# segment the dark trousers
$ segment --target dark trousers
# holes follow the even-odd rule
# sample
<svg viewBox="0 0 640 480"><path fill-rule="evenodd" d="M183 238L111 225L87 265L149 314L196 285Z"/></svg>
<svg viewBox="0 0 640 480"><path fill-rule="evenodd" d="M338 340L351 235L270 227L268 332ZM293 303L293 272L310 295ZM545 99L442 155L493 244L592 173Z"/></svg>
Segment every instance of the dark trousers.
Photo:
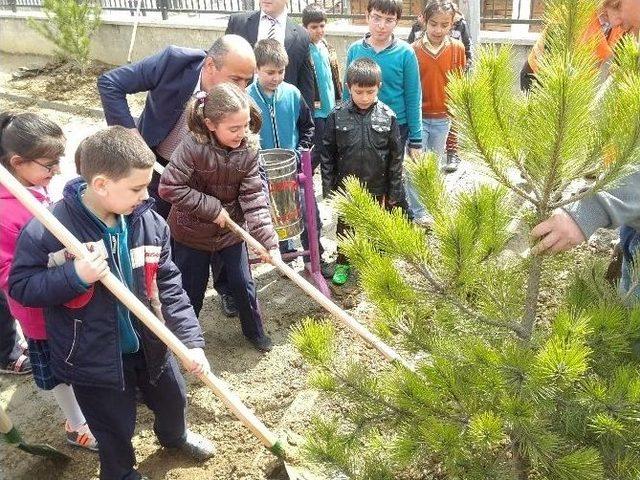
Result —
<svg viewBox="0 0 640 480"><path fill-rule="evenodd" d="M209 266L211 262L222 265L226 271L229 288L238 308L243 334L249 338L257 338L264 335L262 320L256 294L255 284L249 266L247 249L244 242L233 245L213 253L192 248L174 240L174 261L182 273L183 286L197 315L199 315L203 302L209 278Z"/></svg>
<svg viewBox="0 0 640 480"><path fill-rule="evenodd" d="M73 385L75 396L91 430L99 444L100 472L100 480L126 480L141 479L140 475L134 468L136 461L135 454L131 441L135 430L137 401L136 396L136 386L141 390L145 404L155 413L154 431L161 445L167 447L178 447L186 438L186 391L184 379L181 374L175 358L171 356L169 362L155 385L150 384L145 357L142 351L134 354L122 356L125 390Z"/></svg>
<svg viewBox="0 0 640 480"><path fill-rule="evenodd" d="M403 148L406 152L406 147L408 139L409 131L408 124L399 125L400 137L400 141ZM413 216L409 207L408 201L406 199L407 195L405 190L405 198L398 205L409 219L413 221Z"/></svg>
<svg viewBox="0 0 640 480"><path fill-rule="evenodd" d="M15 322L9 310L6 299L3 293L0 291L0 366L4 366L12 360L10 356L14 349L16 341L16 333Z"/></svg>
<svg viewBox="0 0 640 480"><path fill-rule="evenodd" d="M326 118L321 118L317 117L319 118L314 118L314 125L315 127L314 132L313 143L314 147L311 153L312 167L312 172L320 165L321 161L321 155L323 148L323 139L326 126Z"/></svg>

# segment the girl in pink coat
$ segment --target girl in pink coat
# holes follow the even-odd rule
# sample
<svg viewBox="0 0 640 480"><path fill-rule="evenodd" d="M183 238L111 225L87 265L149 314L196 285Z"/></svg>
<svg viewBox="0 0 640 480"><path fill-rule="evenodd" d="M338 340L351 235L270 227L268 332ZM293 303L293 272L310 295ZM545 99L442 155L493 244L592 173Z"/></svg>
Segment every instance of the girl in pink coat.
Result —
<svg viewBox="0 0 640 480"><path fill-rule="evenodd" d="M19 322L27 341L33 376L36 384L39 388L52 391L56 400L66 417L65 430L67 440L70 444L97 451L97 444L86 423L71 386L57 381L52 372L49 363L49 348L45 326L44 312L42 309L25 307L9 297L7 293L7 282L14 256L17 240L22 229L32 218L31 213L9 192L0 185L0 289L7 299L11 313ZM60 157L64 152L65 138L59 126L45 118L32 113L17 114L5 112L0 114L0 163L14 175L24 186L28 188L35 198L45 205L49 203L47 188L53 176L59 172Z"/></svg>

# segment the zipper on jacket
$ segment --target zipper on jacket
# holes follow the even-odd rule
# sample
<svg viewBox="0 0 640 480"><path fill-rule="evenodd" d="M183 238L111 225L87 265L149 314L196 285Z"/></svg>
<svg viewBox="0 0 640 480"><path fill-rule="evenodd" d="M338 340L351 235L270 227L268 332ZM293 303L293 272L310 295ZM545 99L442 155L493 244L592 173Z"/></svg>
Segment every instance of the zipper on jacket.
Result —
<svg viewBox="0 0 640 480"><path fill-rule="evenodd" d="M65 364L66 363L69 365L74 366L74 364L69 361L71 357L75 351L76 341L77 343L79 333L78 330L79 324L81 325L82 324L82 320L76 319L74 319L73 339L71 347L69 352L65 360Z"/></svg>

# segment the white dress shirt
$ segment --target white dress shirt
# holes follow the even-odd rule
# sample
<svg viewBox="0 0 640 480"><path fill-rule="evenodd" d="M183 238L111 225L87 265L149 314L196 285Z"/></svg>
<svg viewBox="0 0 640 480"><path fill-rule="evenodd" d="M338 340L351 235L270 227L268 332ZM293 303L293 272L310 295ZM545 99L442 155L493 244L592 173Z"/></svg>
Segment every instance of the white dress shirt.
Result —
<svg viewBox="0 0 640 480"><path fill-rule="evenodd" d="M275 33L274 38L284 45L286 24L287 20L287 12L285 11L277 17L272 17L276 20L275 29ZM271 22L263 11L261 13L258 32L257 41L268 38L268 33L271 27Z"/></svg>

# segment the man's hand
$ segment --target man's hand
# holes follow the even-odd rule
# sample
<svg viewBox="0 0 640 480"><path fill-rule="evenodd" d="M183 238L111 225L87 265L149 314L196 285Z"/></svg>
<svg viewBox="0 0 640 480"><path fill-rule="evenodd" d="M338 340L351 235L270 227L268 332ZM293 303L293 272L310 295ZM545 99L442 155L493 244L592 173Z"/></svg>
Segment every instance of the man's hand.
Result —
<svg viewBox="0 0 640 480"><path fill-rule="evenodd" d="M74 261L74 268L79 278L86 284L93 284L108 274L110 270L107 261L102 256L101 251L96 250L90 253L84 258L76 258Z"/></svg>
<svg viewBox="0 0 640 480"><path fill-rule="evenodd" d="M189 373L198 374L205 373L210 371L210 365L208 361L202 348L193 348L189 349L191 360L191 362L183 362L184 367Z"/></svg>
<svg viewBox="0 0 640 480"><path fill-rule="evenodd" d="M532 250L532 254L539 254L549 250L552 254L568 250L587 240L577 224L570 215L561 209L557 209L550 217L550 218L536 226L531 232L532 239L540 239Z"/></svg>
<svg viewBox="0 0 640 480"><path fill-rule="evenodd" d="M214 221L215 224L224 229L226 225L228 220L229 220L229 216L227 212L224 208L222 208L219 214Z"/></svg>

